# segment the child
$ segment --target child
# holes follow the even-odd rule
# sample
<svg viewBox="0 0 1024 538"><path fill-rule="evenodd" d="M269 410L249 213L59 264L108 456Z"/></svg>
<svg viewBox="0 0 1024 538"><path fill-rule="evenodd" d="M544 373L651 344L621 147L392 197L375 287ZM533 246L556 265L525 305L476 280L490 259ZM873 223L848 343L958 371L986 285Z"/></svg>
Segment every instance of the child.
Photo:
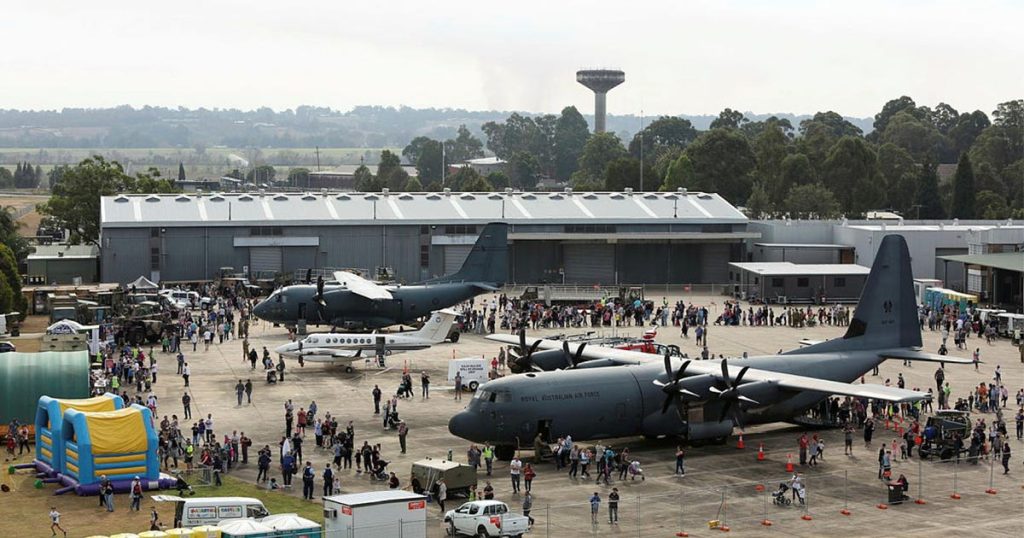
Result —
<svg viewBox="0 0 1024 538"><path fill-rule="evenodd" d="M55 507L51 507L51 511L49 512L49 516L51 520L51 528L52 536L56 536L56 531L53 529L57 529L61 531L66 538L67 534L66 530L61 527L60 522L60 518L61 514L57 511Z"/></svg>
<svg viewBox="0 0 1024 538"><path fill-rule="evenodd" d="M270 480L269 489L273 490L277 490L280 487L276 480L273 476Z"/></svg>

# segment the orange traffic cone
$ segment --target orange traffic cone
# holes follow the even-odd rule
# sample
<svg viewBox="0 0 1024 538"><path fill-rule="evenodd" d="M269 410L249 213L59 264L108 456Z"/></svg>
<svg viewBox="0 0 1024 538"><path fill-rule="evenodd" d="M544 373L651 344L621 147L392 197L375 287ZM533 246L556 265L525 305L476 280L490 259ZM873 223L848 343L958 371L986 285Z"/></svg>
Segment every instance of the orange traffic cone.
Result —
<svg viewBox="0 0 1024 538"><path fill-rule="evenodd" d="M761 442L758 449L757 457L757 461L765 461L764 446L763 442Z"/></svg>
<svg viewBox="0 0 1024 538"><path fill-rule="evenodd" d="M739 435L737 445L737 449L744 449L745 445L742 432Z"/></svg>
<svg viewBox="0 0 1024 538"><path fill-rule="evenodd" d="M787 462L785 467L786 473L790 473L794 472L794 465L792 461L792 454L790 453L788 454L787 455Z"/></svg>

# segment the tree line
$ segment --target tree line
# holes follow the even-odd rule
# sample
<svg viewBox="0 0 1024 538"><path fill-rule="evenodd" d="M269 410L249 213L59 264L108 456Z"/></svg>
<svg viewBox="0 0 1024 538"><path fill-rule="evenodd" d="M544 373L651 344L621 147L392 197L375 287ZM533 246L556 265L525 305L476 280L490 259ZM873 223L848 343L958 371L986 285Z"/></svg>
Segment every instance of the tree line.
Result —
<svg viewBox="0 0 1024 538"><path fill-rule="evenodd" d="M863 130L833 111L820 112L794 126L786 117L751 121L743 113L727 108L702 132L687 119L667 115L653 120L626 144L614 133L591 134L576 107L566 107L559 115L525 116L514 113L503 122L487 122L482 126L488 151L507 162L504 172L482 177L470 168L461 168L444 184L456 190L533 189L541 178L550 178L579 190L674 190L680 188L718 193L734 204L744 206L752 217L787 215L794 218L862 216L869 210L891 209L908 218L1024 218L1024 99L1000 103L990 116L982 111L960 112L944 102L931 109L905 96L887 102L874 117L874 130L865 136ZM482 155L483 144L462 127L456 138L442 141L422 136L414 138L401 154L416 167L421 181L430 191L439 189L443 146L446 165ZM939 181L940 166L956 163L952 181Z"/></svg>
<svg viewBox="0 0 1024 538"><path fill-rule="evenodd" d="M17 188L30 189L39 187L42 180L45 177L41 167L37 165L34 167L30 164L26 162L18 162L13 173L5 167L0 167L0 188Z"/></svg>

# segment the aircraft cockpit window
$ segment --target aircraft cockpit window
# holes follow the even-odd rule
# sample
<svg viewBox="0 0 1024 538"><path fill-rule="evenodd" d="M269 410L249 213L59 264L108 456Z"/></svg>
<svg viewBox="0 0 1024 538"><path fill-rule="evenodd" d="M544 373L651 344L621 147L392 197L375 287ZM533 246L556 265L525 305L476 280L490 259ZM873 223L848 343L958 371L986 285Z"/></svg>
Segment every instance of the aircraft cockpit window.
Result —
<svg viewBox="0 0 1024 538"><path fill-rule="evenodd" d="M309 343L315 344L317 343L317 339L315 338L310 338L309 341Z"/></svg>
<svg viewBox="0 0 1024 538"><path fill-rule="evenodd" d="M491 402L503 403L507 403L512 401L511 394L507 392L497 392L492 395Z"/></svg>
<svg viewBox="0 0 1024 538"><path fill-rule="evenodd" d="M488 400L489 402L494 403L496 400L497 393L489 393L489 397Z"/></svg>
<svg viewBox="0 0 1024 538"><path fill-rule="evenodd" d="M474 394L474 399L480 399L486 401L488 398L489 392L485 390L479 390Z"/></svg>
<svg viewBox="0 0 1024 538"><path fill-rule="evenodd" d="M275 301L275 302L279 303L283 302L283 298L282 300L283 294L281 293L277 293L274 295Z"/></svg>

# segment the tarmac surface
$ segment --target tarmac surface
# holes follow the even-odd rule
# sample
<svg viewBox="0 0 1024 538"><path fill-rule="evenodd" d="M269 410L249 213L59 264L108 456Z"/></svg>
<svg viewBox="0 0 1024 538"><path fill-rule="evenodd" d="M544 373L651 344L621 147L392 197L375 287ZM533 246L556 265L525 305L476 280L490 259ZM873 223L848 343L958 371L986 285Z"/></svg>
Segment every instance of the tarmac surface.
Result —
<svg viewBox="0 0 1024 538"><path fill-rule="evenodd" d="M797 438L805 429L785 423L750 427L744 435L746 449L738 449L736 436L720 446L686 447L686 477L673 476L675 441L634 438L605 442L618 450L626 445L642 464L647 480L613 480L611 486L596 486L588 479L571 480L549 461L539 464L533 487L533 535L583 536L588 535L673 536L683 530L696 537L721 531L709 529L709 521L718 520L735 532L756 535L822 536L1024 535L1024 444L1014 436L1015 393L1024 385L1024 368L1015 349L1005 338L989 346L975 337L968 340L970 350L980 346L983 363L979 373L970 365L946 365L946 379L952 383L954 401L980 382L988 382L999 364L1010 393L1006 415L1013 452L1010 474L1004 476L1000 464L958 465L914 459L896 462L893 475L905 474L911 483L911 500L921 498L926 504L907 502L880 510L876 505L886 501L886 487L877 477L877 443L896 437L881 424L869 449L857 431L853 456L843 456L841 430L818 430L827 443L824 461L816 467L798 466L807 489L807 505L774 506L770 493L791 476L784 470L788 453L797 459ZM252 453L267 443L275 449L284 432L284 401L292 399L297 410L316 400L319 417L328 411L342 423L354 420L357 447L365 440L383 445L383 456L407 487L411 463L424 457L443 458L450 449L456 461L465 461L469 442L453 437L447 430L448 419L470 401L470 393L457 402L446 381L448 360L454 357L496 356L499 346L478 335L464 334L458 344L442 344L430 349L390 356L385 370L356 363L356 372L347 375L342 367L288 361L285 382L267 386L262 368L252 371L242 357L240 340L230 340L194 354L187 345L185 355L192 369L193 418L213 416L217 437L238 429L253 438ZM800 340L839 337L846 328L829 326L808 328L710 326L709 348L714 355L767 354L797 347ZM380 417L373 414L371 390L377 383L388 397L397 389L404 366L412 372L416 396L397 405L401 417L410 427L408 454L400 455L396 432L382 429ZM160 401L158 415L181 414L182 379L175 376L174 355L157 353L160 375L154 390ZM866 375L866 382L881 383L902 371L909 388L933 388L936 364L918 363L909 368L888 360L877 377ZM288 339L285 330L261 322L250 330L250 345L273 349ZM506 462L496 462L492 481L497 497L519 513L522 499L511 494ZM340 473L343 493L382 489L386 486L353 471ZM332 455L315 448L310 427L303 452L318 471L315 502L320 502L320 472ZM678 344L693 357L699 352L692 339L684 340L675 327L662 327L657 341ZM618 525L608 524L605 500L612 487L618 487L622 498ZM237 406L234 387L238 379L254 381L253 404ZM723 297L685 296L687 303L710 305L713 320L722 309ZM603 499L597 525L591 525L587 500L595 490ZM429 507L428 536L443 536L438 506ZM257 471L253 457L249 464L232 469L231 475L253 481ZM419 372L426 370L432 379L430 399L420 398ZM924 330L925 350L934 351L939 347L940 333ZM641 327L624 327L617 333L639 336ZM265 495L301 494L301 481L297 479L294 492L269 492ZM767 457L761 463L755 458L761 442ZM201 487L198 495L216 495L216 488ZM968 357L970 351L951 348L952 355ZM992 422L995 414L971 413ZM523 452L523 461L532 461L532 450ZM461 499L449 499L448 508L457 507ZM576 331L546 330L547 335ZM480 470L480 489L487 477ZM192 424L183 420L183 431Z"/></svg>

